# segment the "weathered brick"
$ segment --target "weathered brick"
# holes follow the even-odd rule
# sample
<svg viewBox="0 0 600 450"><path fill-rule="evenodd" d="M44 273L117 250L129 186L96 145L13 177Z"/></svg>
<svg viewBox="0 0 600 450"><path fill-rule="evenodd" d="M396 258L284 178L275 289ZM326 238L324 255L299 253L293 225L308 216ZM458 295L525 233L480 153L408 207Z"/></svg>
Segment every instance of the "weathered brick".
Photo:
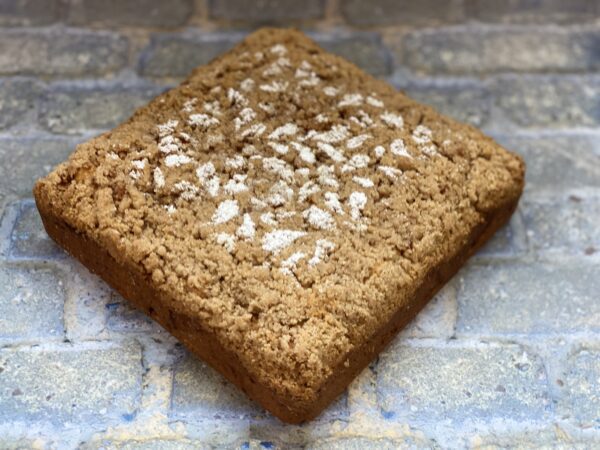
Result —
<svg viewBox="0 0 600 450"><path fill-rule="evenodd" d="M78 346L39 346L14 350L0 350L0 365L3 369L0 376L0 420L6 421L43 420L59 424L67 420L87 421L100 420L104 417L111 418L132 417L138 404L141 387L141 352L139 346L132 344L122 346L90 343Z"/></svg>
<svg viewBox="0 0 600 450"><path fill-rule="evenodd" d="M470 265L461 271L459 276L460 284L458 299L459 308L457 326L457 333L462 335L469 334L483 335L510 334L536 335L541 334L568 333L588 330L593 331L600 331L600 304L597 300L597 293L600 288L600 279L597 275L600 267L580 261L559 264L508 261L477 265Z"/></svg>
<svg viewBox="0 0 600 450"><path fill-rule="evenodd" d="M31 268L1 264L0 269L0 320L0 339L13 339L18 338L28 340L41 337L59 337L63 335L63 306L65 299L65 291L61 272L48 268ZM0 374L0 385L2 379Z"/></svg>
<svg viewBox="0 0 600 450"><path fill-rule="evenodd" d="M451 282L444 287L425 307L407 327L402 331L401 335L406 338L426 338L431 337L444 338L448 338L453 335L457 314L456 291L455 285Z"/></svg>
<svg viewBox="0 0 600 450"><path fill-rule="evenodd" d="M55 133L76 133L82 130L93 129L103 130L112 128L129 117L135 109L142 106L162 90L154 86L147 85L141 86L106 85L98 86L70 86L65 84L52 87L48 90L42 103L39 120L42 126Z"/></svg>
<svg viewBox="0 0 600 450"><path fill-rule="evenodd" d="M26 120L27 114L35 110L36 101L40 94L42 89L40 85L30 80L15 79L0 80L0 129L8 128Z"/></svg>
<svg viewBox="0 0 600 450"><path fill-rule="evenodd" d="M482 257L511 257L526 251L527 247L526 240L523 230L521 214L518 209L510 219L509 223L500 228L482 248L478 251L477 256Z"/></svg>
<svg viewBox="0 0 600 450"><path fill-rule="evenodd" d="M493 89L496 104L505 115L516 124L525 127L547 127L558 128L596 126L600 123L600 77L596 76L539 76L522 76L518 77L508 76L498 80Z"/></svg>
<svg viewBox="0 0 600 450"><path fill-rule="evenodd" d="M340 8L343 15L350 24L362 26L377 25L419 25L437 23L449 23L461 21L464 17L464 9L462 0L441 1L437 0L426 0L417 2L408 0L374 0L367 2L359 0L341 0Z"/></svg>
<svg viewBox="0 0 600 450"><path fill-rule="evenodd" d="M128 303L128 302L115 292L114 297L110 302L106 304L107 314L107 325L110 330L121 332L143 332L145 333L160 332L161 328L158 324L151 319L145 314Z"/></svg>
<svg viewBox="0 0 600 450"><path fill-rule="evenodd" d="M60 16L60 0L47 0L43 1L35 0L3 0L0 4L0 25L5 26L23 26L44 25L52 23L58 20Z"/></svg>
<svg viewBox="0 0 600 450"><path fill-rule="evenodd" d="M247 398L243 393L206 364L189 354L175 368L172 406L174 415L193 415L213 417L231 417L254 416L263 414L261 409Z"/></svg>
<svg viewBox="0 0 600 450"><path fill-rule="evenodd" d="M589 427L594 427L600 430L600 351L596 348L583 348L571 356L567 362L564 377L564 397L560 408L563 416L572 417L582 425Z"/></svg>
<svg viewBox="0 0 600 450"><path fill-rule="evenodd" d="M53 166L64 160L74 149L77 140L58 138L23 138L17 139L5 138L0 140L0 181L0 199L4 196L11 198L26 197L30 198L35 180L49 172Z"/></svg>
<svg viewBox="0 0 600 450"><path fill-rule="evenodd" d="M599 136L591 135L565 135L534 137L522 136L518 137L505 135L496 137L502 145L518 153L523 156L527 166L525 188L527 192L563 192L570 189L590 187L600 188L600 148L596 149Z"/></svg>
<svg viewBox="0 0 600 450"><path fill-rule="evenodd" d="M542 23L554 22L561 23L581 21L591 21L598 17L600 3L596 0L571 0L567 2L563 0L511 0L507 1L487 0L467 0L467 14L471 17L484 21L495 22Z"/></svg>
<svg viewBox="0 0 600 450"><path fill-rule="evenodd" d="M35 259L52 259L64 255L63 251L55 244L45 231L34 201L27 201L17 205L18 213L16 222L11 232L10 241L9 255L14 258Z"/></svg>
<svg viewBox="0 0 600 450"><path fill-rule="evenodd" d="M0 30L0 74L25 74L59 76L92 76L103 75L117 70L123 67L127 60L128 43L125 38L112 33L57 29L45 30Z"/></svg>
<svg viewBox="0 0 600 450"><path fill-rule="evenodd" d="M391 73L391 57L387 49L383 44L380 35L375 33L333 34L315 33L310 36L326 50L336 54L345 58L352 62L374 76L384 76Z"/></svg>
<svg viewBox="0 0 600 450"><path fill-rule="evenodd" d="M196 67L207 63L225 51L231 48L242 36L235 34L207 34L199 35L195 34L179 35L162 35L153 37L149 46L143 51L138 69L144 76L159 77L175 77L180 78L186 76Z"/></svg>
<svg viewBox="0 0 600 450"><path fill-rule="evenodd" d="M181 450L209 450L213 448L211 445L199 441L180 438L171 440L163 439L145 439L141 436L139 440L127 440L123 441L105 440L95 441L84 444L79 448L82 450Z"/></svg>
<svg viewBox="0 0 600 450"><path fill-rule="evenodd" d="M426 448L423 442L415 441L414 439L407 437L401 440L396 439L382 438L354 437L340 437L321 440L308 444L304 449L309 450L393 450L401 448Z"/></svg>
<svg viewBox="0 0 600 450"><path fill-rule="evenodd" d="M438 82L418 83L411 82L405 83L395 83L396 87L405 91L408 95L416 100L434 107L443 113L457 120L481 127L487 123L489 117L492 102L489 90L480 83L470 82Z"/></svg>
<svg viewBox="0 0 600 450"><path fill-rule="evenodd" d="M98 25L104 27L133 26L142 26L164 28L171 28L184 25L192 14L193 8L193 0L174 0L167 2L156 0L130 0L126 1L112 0L107 0L99 2L94 0L71 0L68 10L67 22L74 25Z"/></svg>
<svg viewBox="0 0 600 450"><path fill-rule="evenodd" d="M241 22L251 22L257 24L268 24L289 23L289 21L303 21L319 19L324 16L324 0L308 0L299 2L294 0L265 0L249 4L243 0L209 0L209 14L211 18L221 20Z"/></svg>
<svg viewBox="0 0 600 450"><path fill-rule="evenodd" d="M13 439L2 437L0 437L0 447L4 450L27 450L40 448L44 448L45 442L41 439L29 440L31 439Z"/></svg>
<svg viewBox="0 0 600 450"><path fill-rule="evenodd" d="M548 408L546 378L542 361L519 346L478 345L466 347L445 344L437 347L395 345L382 354L377 368L378 376L378 396L385 418L413 419L419 417L429 420L449 420L456 423L465 421L505 419L519 420L544 417Z"/></svg>
<svg viewBox="0 0 600 450"><path fill-rule="evenodd" d="M534 250L542 252L552 252L582 254L593 254L600 251L600 204L600 198L582 198L576 195L571 195L566 200L563 196L549 199L525 200L523 204L523 216L528 238L531 246Z"/></svg>
<svg viewBox="0 0 600 450"><path fill-rule="evenodd" d="M539 72L554 71L559 72L588 70L598 66L598 46L599 36L597 31L566 30L554 27L550 28L541 28L512 26L510 27L483 27L479 28L461 27L440 30L432 29L410 33L401 42L403 47L397 51L405 64L419 73L465 75L505 72Z"/></svg>

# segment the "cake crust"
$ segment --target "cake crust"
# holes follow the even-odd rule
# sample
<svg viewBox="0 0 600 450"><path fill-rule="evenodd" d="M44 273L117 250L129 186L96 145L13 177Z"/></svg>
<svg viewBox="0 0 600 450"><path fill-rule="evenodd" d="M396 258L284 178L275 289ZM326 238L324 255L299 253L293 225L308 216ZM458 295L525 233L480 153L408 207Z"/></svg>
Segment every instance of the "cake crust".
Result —
<svg viewBox="0 0 600 450"><path fill-rule="evenodd" d="M44 224L51 237L220 372L282 420L298 423L316 416L452 276L473 251L511 216L523 188L524 162L470 126L457 123L412 100L340 58L326 53L298 31L266 29L254 33L230 52L196 71L181 85L155 99L118 128L79 146L68 160L35 185L34 193Z"/></svg>

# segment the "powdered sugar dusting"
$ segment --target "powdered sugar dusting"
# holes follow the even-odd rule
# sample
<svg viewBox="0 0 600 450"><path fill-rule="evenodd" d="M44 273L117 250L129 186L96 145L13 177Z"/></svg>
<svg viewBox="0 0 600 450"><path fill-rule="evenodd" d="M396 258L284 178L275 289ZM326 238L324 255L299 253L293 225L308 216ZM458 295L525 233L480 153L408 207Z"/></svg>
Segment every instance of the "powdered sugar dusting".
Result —
<svg viewBox="0 0 600 450"><path fill-rule="evenodd" d="M307 233L303 231L289 230L283 229L285 230L275 230L267 233L263 236L262 243L262 249L270 253L276 254L286 248L299 238L306 236Z"/></svg>
<svg viewBox="0 0 600 450"><path fill-rule="evenodd" d="M237 200L225 200L218 205L218 206L212 217L212 222L216 225L228 222L239 214L239 208Z"/></svg>

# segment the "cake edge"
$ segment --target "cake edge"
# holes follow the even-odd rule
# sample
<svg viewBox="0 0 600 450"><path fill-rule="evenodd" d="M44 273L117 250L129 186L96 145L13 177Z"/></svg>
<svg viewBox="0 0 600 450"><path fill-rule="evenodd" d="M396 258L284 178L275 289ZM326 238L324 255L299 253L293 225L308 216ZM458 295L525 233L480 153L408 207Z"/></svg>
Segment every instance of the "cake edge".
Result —
<svg viewBox="0 0 600 450"><path fill-rule="evenodd" d="M332 375L322 383L316 393L314 402L301 402L293 398L284 398L269 387L256 381L234 353L226 349L210 331L203 328L201 322L168 308L170 301L162 294L153 289L147 277L113 258L109 252L92 239L76 231L52 211L50 199L43 183L36 183L34 194L37 207L48 235L92 272L96 274L136 307L155 320L180 341L194 354L219 372L247 395L284 422L295 424L313 419L347 388L348 384L385 348L396 335L458 271L471 256L503 225L508 222L516 208L525 183L521 180L515 180L518 185L514 197L499 205L485 217L481 224L473 229L459 251L444 262L430 270L412 298L405 308L397 310L390 320L373 334L371 338L348 353L332 371Z"/></svg>

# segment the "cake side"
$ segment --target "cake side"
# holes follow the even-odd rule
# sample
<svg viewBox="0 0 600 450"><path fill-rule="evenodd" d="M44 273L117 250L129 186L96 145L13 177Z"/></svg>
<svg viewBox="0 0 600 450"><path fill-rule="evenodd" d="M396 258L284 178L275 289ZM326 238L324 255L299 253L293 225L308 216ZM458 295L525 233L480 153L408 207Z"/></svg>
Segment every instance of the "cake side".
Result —
<svg viewBox="0 0 600 450"><path fill-rule="evenodd" d="M498 211L516 202L523 186L523 163L470 126L456 123L415 102L335 56L324 53L301 33L268 29L254 34L231 52L195 72L184 84L154 100L117 129L78 147L72 158L36 185L36 199L43 199L48 209L77 233L91 240L129 270L142 274L154 291L164 294L169 309L193 319L226 349L239 356L239 364L279 397L303 406L314 404L322 387L352 351L368 341L403 308L409 308L430 273L465 250L472 235ZM269 181L249 185L249 179ZM309 96L317 88L321 94Z"/></svg>

